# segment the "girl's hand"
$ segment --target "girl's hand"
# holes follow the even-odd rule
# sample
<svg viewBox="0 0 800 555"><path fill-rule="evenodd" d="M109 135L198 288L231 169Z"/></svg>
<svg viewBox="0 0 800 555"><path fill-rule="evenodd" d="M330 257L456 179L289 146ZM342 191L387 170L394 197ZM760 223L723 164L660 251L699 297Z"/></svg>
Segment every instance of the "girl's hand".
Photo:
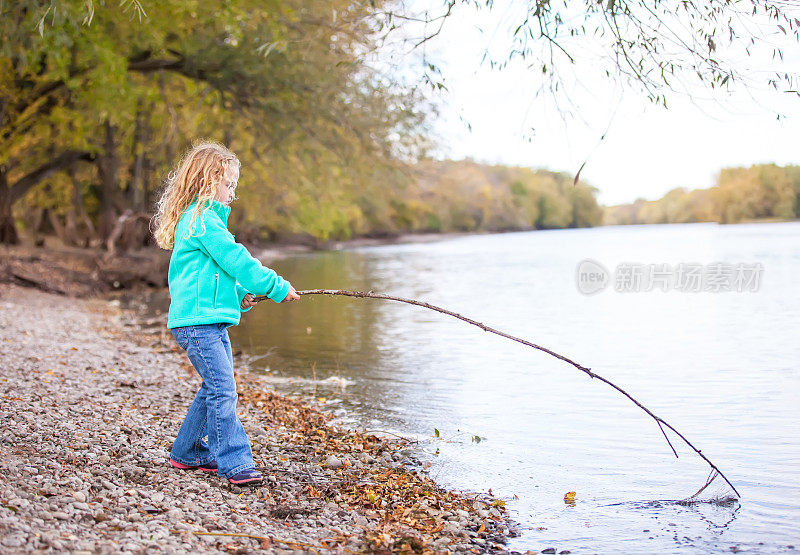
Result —
<svg viewBox="0 0 800 555"><path fill-rule="evenodd" d="M241 310L245 310L254 306L257 304L254 300L254 295L247 293L244 298L240 306Z"/></svg>
<svg viewBox="0 0 800 555"><path fill-rule="evenodd" d="M297 293L294 287L290 286L290 289L285 298L280 302L289 302L294 300L298 300L300 297Z"/></svg>

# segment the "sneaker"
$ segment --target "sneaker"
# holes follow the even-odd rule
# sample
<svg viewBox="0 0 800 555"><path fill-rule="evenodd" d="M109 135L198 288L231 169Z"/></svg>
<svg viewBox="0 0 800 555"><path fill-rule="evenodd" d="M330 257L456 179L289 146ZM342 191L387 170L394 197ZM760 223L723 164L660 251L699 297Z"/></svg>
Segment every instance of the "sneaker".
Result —
<svg viewBox="0 0 800 555"><path fill-rule="evenodd" d="M170 458L170 464L174 467L183 470L200 470L206 472L217 472L218 467L216 462L212 461L201 465L195 466L187 465L174 460Z"/></svg>
<svg viewBox="0 0 800 555"><path fill-rule="evenodd" d="M262 475L254 469L246 469L228 478L228 481L232 484L241 486L250 485L258 485L262 483L263 479Z"/></svg>

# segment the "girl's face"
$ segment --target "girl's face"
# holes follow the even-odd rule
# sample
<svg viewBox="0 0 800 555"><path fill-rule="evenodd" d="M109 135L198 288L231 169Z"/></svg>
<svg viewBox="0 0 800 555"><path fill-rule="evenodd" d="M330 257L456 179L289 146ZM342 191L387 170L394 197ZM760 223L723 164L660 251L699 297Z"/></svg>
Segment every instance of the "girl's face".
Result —
<svg viewBox="0 0 800 555"><path fill-rule="evenodd" d="M219 185L214 199L227 206L235 199L235 189L238 184L239 174L239 168L233 165L226 173Z"/></svg>

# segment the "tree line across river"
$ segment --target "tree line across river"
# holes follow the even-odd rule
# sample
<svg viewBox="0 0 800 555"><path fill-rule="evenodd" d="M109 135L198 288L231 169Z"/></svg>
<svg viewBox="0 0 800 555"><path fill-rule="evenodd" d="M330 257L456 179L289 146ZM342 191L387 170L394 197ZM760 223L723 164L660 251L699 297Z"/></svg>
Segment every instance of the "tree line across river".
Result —
<svg viewBox="0 0 800 555"><path fill-rule="evenodd" d="M638 199L632 203L602 207L597 200L598 189L580 182L575 184L571 174L529 168L485 165L472 160L440 161L427 159L408 165L392 187L374 187L380 198L342 196L329 201L323 210L309 216L315 224L311 226L298 221L281 224L276 215L280 210L255 181L241 189L232 215L238 238L247 241L266 242L275 240L319 245L328 240L340 240L358 237L384 237L407 233L420 233L554 229L616 225L707 222L734 223L757 220L790 220L800 218L800 167L769 165L724 169L719 174L716 185L705 189L675 188L657 200ZM34 189L18 207L18 222L33 235L56 234L64 243L79 246L108 243L98 233L100 199L95 195L99 188L90 181L70 185L84 188L80 194L52 196L58 188L55 182L46 182ZM124 208L110 239L125 248L135 248L151 244L148 228L151 211L136 211ZM144 193L149 204L158 192L158 183ZM287 221L292 219L291 211L286 213Z"/></svg>
<svg viewBox="0 0 800 555"><path fill-rule="evenodd" d="M800 219L800 166L780 166L773 164L762 164L749 167L725 168L719 173L716 184L712 188L688 190L684 188L673 189L658 200L650 201L638 198L634 203L606 207L604 221L606 225L637 224L686 223L701 222L736 223L758 220L775 220L782 221Z"/></svg>

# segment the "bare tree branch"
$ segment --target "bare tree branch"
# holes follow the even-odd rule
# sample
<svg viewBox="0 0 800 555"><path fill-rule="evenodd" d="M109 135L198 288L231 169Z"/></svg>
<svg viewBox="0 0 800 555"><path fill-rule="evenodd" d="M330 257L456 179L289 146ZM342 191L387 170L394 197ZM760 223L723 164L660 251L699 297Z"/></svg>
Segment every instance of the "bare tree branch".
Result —
<svg viewBox="0 0 800 555"><path fill-rule="evenodd" d="M21 198L32 187L55 172L66 168L72 164L80 160L87 161L93 161L95 156L91 153L83 151L68 150L35 169L19 179L14 184L10 186L10 195L13 202Z"/></svg>

